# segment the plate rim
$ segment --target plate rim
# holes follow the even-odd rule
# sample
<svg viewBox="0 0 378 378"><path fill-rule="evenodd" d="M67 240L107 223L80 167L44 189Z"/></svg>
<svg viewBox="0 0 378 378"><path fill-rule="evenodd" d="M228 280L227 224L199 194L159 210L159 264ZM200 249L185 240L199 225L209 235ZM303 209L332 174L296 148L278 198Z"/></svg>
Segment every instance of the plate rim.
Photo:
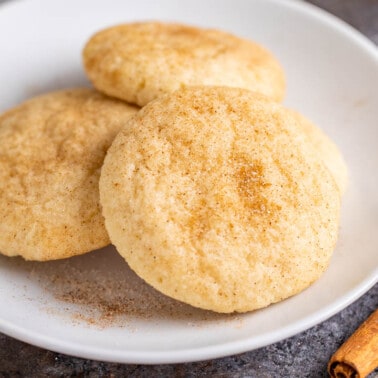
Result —
<svg viewBox="0 0 378 378"><path fill-rule="evenodd" d="M245 352L264 347L283 340L306 330L326 320L358 299L378 282L378 268L371 277L331 304L294 323L280 329L279 332L273 331L264 334L258 337L251 338L214 345L188 349L161 351L137 351L103 348L96 346L86 347L84 351L78 344L72 342L60 341L53 337L40 334L27 328L16 326L0 318L0 331L9 336L32 345L59 353L81 358L116 363L127 363L153 365L154 364L166 364L195 362L224 357Z"/></svg>

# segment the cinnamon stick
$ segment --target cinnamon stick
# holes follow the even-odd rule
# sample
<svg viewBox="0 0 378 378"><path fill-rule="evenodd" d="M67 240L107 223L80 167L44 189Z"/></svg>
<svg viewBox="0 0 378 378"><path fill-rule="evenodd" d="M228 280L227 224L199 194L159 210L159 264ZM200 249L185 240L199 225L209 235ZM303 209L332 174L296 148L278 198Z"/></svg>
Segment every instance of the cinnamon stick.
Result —
<svg viewBox="0 0 378 378"><path fill-rule="evenodd" d="M332 378L364 378L378 366L378 308L369 317L356 331L336 352L331 358L328 365L328 372Z"/></svg>

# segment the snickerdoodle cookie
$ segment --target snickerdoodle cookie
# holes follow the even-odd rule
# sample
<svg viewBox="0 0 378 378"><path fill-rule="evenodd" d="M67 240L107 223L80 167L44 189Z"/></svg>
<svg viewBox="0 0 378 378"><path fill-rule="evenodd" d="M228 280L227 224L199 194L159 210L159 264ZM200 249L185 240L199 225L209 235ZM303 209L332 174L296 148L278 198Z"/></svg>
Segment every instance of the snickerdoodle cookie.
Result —
<svg viewBox="0 0 378 378"><path fill-rule="evenodd" d="M295 117L300 127L308 136L313 146L322 158L324 163L333 176L339 189L340 194L343 195L346 191L348 180L348 169L341 152L337 146L323 131L304 116L290 109L291 115Z"/></svg>
<svg viewBox="0 0 378 378"><path fill-rule="evenodd" d="M297 121L282 106L243 89L216 87L199 87L180 90L151 102L132 118L117 136L106 156L100 178L100 197L106 226L111 240L134 271L151 285L167 295L195 306L220 312L243 312L263 307L298 293L317 279L327 267L337 239L340 201L339 193L333 177L316 152L310 147L305 133L299 132Z"/></svg>
<svg viewBox="0 0 378 378"><path fill-rule="evenodd" d="M271 53L261 46L253 42L219 30L205 29L185 25L153 22L118 25L98 32L87 43L83 52L84 65L89 78L97 89L107 94L142 106L161 95L187 86L204 85L219 85L246 88L266 95L276 100L282 100L285 90L285 82L283 70Z"/></svg>
<svg viewBox="0 0 378 378"><path fill-rule="evenodd" d="M32 99L12 109L0 116L0 253L10 256L20 255L29 260L47 260L63 258L87 252L107 245L109 241L99 204L98 182L102 163L107 149L120 128L137 109L120 101L110 99L93 90L85 89L74 89L51 93Z"/></svg>

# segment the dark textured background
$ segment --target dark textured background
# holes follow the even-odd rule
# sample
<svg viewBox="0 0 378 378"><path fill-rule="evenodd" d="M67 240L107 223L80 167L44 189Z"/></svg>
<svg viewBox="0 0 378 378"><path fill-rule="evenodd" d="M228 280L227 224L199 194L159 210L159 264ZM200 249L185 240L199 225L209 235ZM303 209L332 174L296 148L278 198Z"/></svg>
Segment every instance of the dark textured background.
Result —
<svg viewBox="0 0 378 378"><path fill-rule="evenodd" d="M40 349L0 334L0 378L15 377L66 377L70 376L89 377L195 377L200 376L223 377L255 377L259 378L282 377L318 378L327 377L326 368L329 359L333 353L353 332L358 326L374 309L378 308L378 283L372 289L361 298L350 306L328 320L300 334L267 347L238 355L204 362L170 365L157 365L153 366L116 364L80 359ZM323 8L336 15L352 25L378 44L378 0L311 0L310 2ZM378 369L369 376L369 378L378 377Z"/></svg>

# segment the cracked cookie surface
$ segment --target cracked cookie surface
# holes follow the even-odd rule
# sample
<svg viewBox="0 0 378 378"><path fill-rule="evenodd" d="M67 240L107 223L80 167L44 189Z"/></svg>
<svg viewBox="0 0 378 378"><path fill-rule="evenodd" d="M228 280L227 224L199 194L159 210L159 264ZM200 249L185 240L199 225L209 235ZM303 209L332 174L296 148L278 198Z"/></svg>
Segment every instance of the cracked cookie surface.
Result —
<svg viewBox="0 0 378 378"><path fill-rule="evenodd" d="M262 93L278 101L282 100L285 90L285 80L283 70L271 53L258 44L222 31L195 27L186 25L152 22L119 25L100 31L89 40L83 51L84 66L88 76L97 89L107 94L142 106L161 95L187 86L206 85L214 85L240 87Z"/></svg>
<svg viewBox="0 0 378 378"><path fill-rule="evenodd" d="M337 240L340 198L335 182L319 156L311 147L305 133L301 132L296 120L282 106L243 89L212 87L199 87L180 90L157 99L144 107L117 136L106 157L100 179L100 197L106 226L112 241L133 270L151 285L167 295L197 307L222 312L245 312L266 306L300 292L317 279L327 267Z"/></svg>
<svg viewBox="0 0 378 378"><path fill-rule="evenodd" d="M346 192L348 181L348 170L343 156L337 145L325 134L325 132L304 116L297 112L289 109L291 116L295 117L299 125L308 136L315 149L321 157L325 165L330 171L334 178L339 190L341 196Z"/></svg>
<svg viewBox="0 0 378 378"><path fill-rule="evenodd" d="M10 256L20 255L29 260L49 260L63 258L87 252L110 244L99 205L98 182L102 163L106 152L116 134L128 118L137 111L136 107L108 98L93 90L85 89L74 89L51 93L32 99L0 115L0 253Z"/></svg>

